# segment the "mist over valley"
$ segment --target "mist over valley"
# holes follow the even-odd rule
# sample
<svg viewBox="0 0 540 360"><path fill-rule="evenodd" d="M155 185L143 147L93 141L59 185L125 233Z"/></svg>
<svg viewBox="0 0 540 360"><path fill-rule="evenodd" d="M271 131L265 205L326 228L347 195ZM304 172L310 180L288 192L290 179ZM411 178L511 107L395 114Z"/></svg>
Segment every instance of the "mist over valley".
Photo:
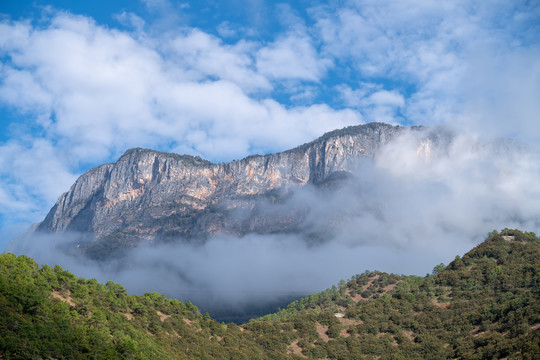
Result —
<svg viewBox="0 0 540 360"><path fill-rule="evenodd" d="M339 280L367 270L423 275L430 272L434 263L446 263L478 242L491 230L505 227L538 230L539 211L535 203L540 190L531 180L540 175L536 151L516 141L480 139L445 128L402 128L379 124L368 124L331 133L299 148L281 154L247 158L232 164L190 163L180 157L176 166L183 170L180 180L163 176L155 166L164 155L147 150L135 151L135 159L115 164L125 172L123 178L111 170L105 186L87 180L96 170L83 174L69 192L62 196L45 221L11 244L11 250L29 255L41 263L59 264L83 277L120 282L132 293L158 292L197 304L202 310L227 317L247 312L256 315L299 297L328 288ZM263 167L257 178L227 183L226 191L217 191L191 208L180 202L173 206L186 187L192 194L207 193L203 174L215 166L237 166L239 172L257 171L253 162L263 158ZM303 160L308 158L305 182L291 181L290 173L272 168L271 162L293 153L286 166L299 169ZM118 206L127 226L116 228L116 237L104 232L116 214L99 217L99 202ZM152 201L153 195L163 193L159 188L180 181L179 195L171 194ZM87 197L57 211L77 191ZM46 227L54 213L58 224L64 222L63 228ZM154 169L152 175L139 182L137 178L145 175L144 166ZM162 212L140 205L160 202ZM107 198L107 188L125 190L113 193L117 198ZM72 231L76 226L94 230L85 233ZM172 224L170 213L183 212ZM81 188L88 183L97 191L89 192ZM164 163L163 169L171 173L173 164ZM138 196L125 196L137 188ZM218 184L220 175L219 171L212 180ZM204 200L210 208L200 210ZM84 225L77 212L84 213ZM131 224L139 225L135 233Z"/></svg>

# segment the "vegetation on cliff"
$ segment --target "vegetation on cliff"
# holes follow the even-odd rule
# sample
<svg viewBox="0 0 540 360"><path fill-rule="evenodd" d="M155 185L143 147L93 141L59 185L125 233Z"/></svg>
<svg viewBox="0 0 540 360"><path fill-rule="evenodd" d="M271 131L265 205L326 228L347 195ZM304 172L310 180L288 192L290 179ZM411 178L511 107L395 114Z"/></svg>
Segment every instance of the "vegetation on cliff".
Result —
<svg viewBox="0 0 540 360"><path fill-rule="evenodd" d="M325 291L294 302L281 311L250 322L242 326L218 323L206 315L201 315L193 304L180 302L155 293L138 296L129 295L121 285L110 282L104 284L76 277L59 267L39 266L30 257L0 254L0 358L18 359L41 358L74 359L194 359L419 359L489 359L493 358L540 359L540 240L535 234L505 229L501 233L492 232L487 240L462 257L458 257L447 266L436 265L433 273L424 277L395 275L378 272L366 272Z"/></svg>
<svg viewBox="0 0 540 360"><path fill-rule="evenodd" d="M122 157L130 155L134 153L151 153L156 155L160 155L166 157L182 162L188 166L202 167L206 167L214 165L211 161L204 159L199 156L195 156L184 154L183 155L175 153L161 152L156 150L141 148L133 148L127 150L122 156Z"/></svg>

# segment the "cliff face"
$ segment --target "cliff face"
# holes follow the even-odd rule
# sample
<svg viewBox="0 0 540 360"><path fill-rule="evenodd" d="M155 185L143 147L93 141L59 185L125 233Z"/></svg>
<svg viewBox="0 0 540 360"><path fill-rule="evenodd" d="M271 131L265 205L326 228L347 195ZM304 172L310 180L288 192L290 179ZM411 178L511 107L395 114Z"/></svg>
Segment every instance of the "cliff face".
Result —
<svg viewBox="0 0 540 360"><path fill-rule="evenodd" d="M43 222L39 224L38 231L55 232L73 231L86 234L88 244L84 245L96 254L135 246L144 241L178 238L193 241L201 241L210 234L221 232L239 235L251 232L266 233L292 231L301 221L302 212L277 215L271 219L256 214L257 200L266 199L271 202L295 188L308 184L321 185L340 174L352 171L360 158L373 156L376 150L407 128L375 123L333 131L312 142L284 152L262 156L251 156L239 161L216 164L191 156L170 154L144 149L129 149L115 164L104 164L83 174L68 191L60 197Z"/></svg>

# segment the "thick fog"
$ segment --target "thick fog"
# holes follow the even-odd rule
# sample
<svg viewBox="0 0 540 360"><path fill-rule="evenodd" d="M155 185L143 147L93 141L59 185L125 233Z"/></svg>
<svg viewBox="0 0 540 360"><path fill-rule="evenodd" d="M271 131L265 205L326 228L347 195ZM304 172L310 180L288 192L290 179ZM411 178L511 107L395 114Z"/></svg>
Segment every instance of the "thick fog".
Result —
<svg viewBox="0 0 540 360"><path fill-rule="evenodd" d="M457 255L461 255L483 240L490 231L508 227L537 232L540 228L540 166L537 152L522 144L509 140L484 140L472 135L457 135L448 130L408 132L380 150L374 158L362 160L353 174L341 182L322 187L308 186L295 191L279 204L262 203L257 207L269 216L274 213L301 212L304 219L297 234L251 234L241 237L219 235L210 239L203 245L190 245L180 239L175 243L157 243L134 249L124 258L106 263L96 263L77 255L70 246L77 238L76 234L26 235L11 245L11 250L31 256L41 263L58 264L80 276L120 282L132 293L155 291L185 300L190 300L204 309L214 310L222 308L242 309L255 303L261 305L322 290L365 270L378 270L403 274L425 275L441 262L448 263Z"/></svg>

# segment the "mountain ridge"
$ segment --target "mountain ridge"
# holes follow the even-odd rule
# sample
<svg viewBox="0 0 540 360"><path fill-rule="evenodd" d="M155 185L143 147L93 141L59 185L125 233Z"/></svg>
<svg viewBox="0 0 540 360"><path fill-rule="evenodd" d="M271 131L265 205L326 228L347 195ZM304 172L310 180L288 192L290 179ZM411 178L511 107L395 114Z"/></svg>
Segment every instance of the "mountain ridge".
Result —
<svg viewBox="0 0 540 360"><path fill-rule="evenodd" d="M354 171L360 159L373 157L376 150L403 132L424 129L420 127L404 127L378 123L371 123L337 130L327 133L313 141L279 153L262 155L251 155L241 160L217 164L195 156L161 152L149 149L135 148L127 150L116 162L95 167L79 177L67 193L62 194L45 218L36 228L41 232L72 232L85 234L78 243L91 257L102 258L157 239L182 239L192 242L204 241L206 237L219 233L240 236L250 232L267 233L294 231L302 221L302 211L295 211L272 218L252 216L260 201L275 201L292 190L310 184L317 186L337 180Z"/></svg>

